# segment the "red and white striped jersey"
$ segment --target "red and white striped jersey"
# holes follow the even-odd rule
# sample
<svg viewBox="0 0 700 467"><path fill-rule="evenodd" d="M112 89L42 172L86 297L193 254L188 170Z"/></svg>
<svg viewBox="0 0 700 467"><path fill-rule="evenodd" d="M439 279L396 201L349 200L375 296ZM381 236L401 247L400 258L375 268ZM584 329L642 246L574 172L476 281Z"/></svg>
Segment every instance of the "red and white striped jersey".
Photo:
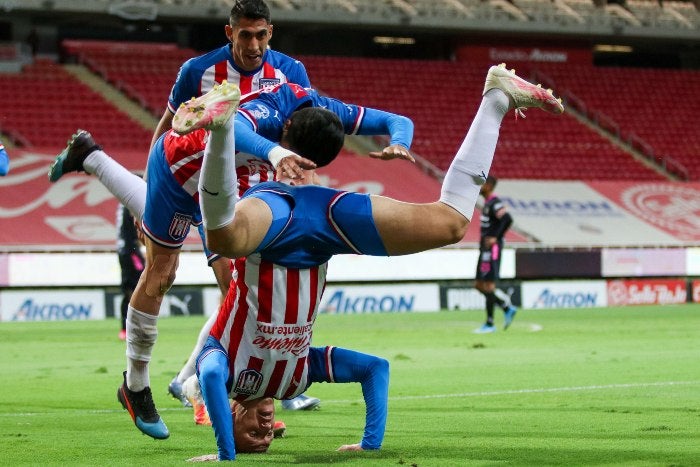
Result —
<svg viewBox="0 0 700 467"><path fill-rule="evenodd" d="M295 397L306 389L308 374L307 360L312 334L312 330L325 284L328 263L309 269L297 269L287 268L262 260L257 253L245 258L237 259L234 264L234 276L227 296L219 310L217 320L211 331L211 335L219 340L228 353L230 369L233 380L230 396L239 401L264 397L283 399Z"/></svg>
<svg viewBox="0 0 700 467"><path fill-rule="evenodd" d="M179 72L170 94L167 108L174 114L180 105L193 97L197 97L206 93L212 89L215 84L220 83L224 80L238 85L242 95L255 91L288 82L297 84L303 87L310 87L309 79L303 64L297 60L277 51L270 49L266 50L263 58L263 62L259 69L248 72L241 69L234 63L230 43L205 54L195 57L185 62Z"/></svg>
<svg viewBox="0 0 700 467"><path fill-rule="evenodd" d="M179 135L171 130L165 134L163 143L166 160L171 172L176 180L188 194L198 201L198 183L205 147L209 132L204 129L199 129L185 135ZM236 166L240 196L249 188L257 183L276 180L274 169L270 163L245 153L239 153L235 154Z"/></svg>

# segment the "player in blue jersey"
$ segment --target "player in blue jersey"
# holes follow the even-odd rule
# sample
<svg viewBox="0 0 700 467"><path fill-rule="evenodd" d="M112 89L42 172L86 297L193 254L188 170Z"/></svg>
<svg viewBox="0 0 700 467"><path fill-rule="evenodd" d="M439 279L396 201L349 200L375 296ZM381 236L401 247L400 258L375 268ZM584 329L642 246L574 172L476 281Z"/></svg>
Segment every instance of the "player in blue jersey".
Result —
<svg viewBox="0 0 700 467"><path fill-rule="evenodd" d="M249 93L283 83L290 82L306 87L311 85L303 63L268 47L273 34L269 8L263 0L236 0L230 12L229 21L224 30L227 41L226 45L189 60L182 65L170 94L167 107L154 133L151 146L155 144L158 138L170 129L173 116L178 107L185 101L208 92L215 84L226 80L237 84L243 93ZM192 356L183 368L170 383L168 390L172 395L187 404L181 393L181 384L193 370L194 360L203 343L202 336L209 332L203 329ZM225 290L231 278L229 261L211 254L207 261L213 270L219 286L225 294ZM310 409L316 407L320 400L301 395L296 399L283 402L283 407L291 409Z"/></svg>
<svg viewBox="0 0 700 467"><path fill-rule="evenodd" d="M233 174L234 162L229 156L235 149L240 131L247 132L246 127L230 119L221 111L223 103L236 104L238 92L233 85L224 84L178 111L177 121L188 123L174 126L174 130L184 134L202 126L211 129L199 180L199 198L208 247L225 257L236 258L258 255L260 259L286 268L307 269L325 264L333 255L348 253L384 256L411 254L461 241L466 232L482 185L486 180L495 151L502 119L511 108L520 113L526 108L535 107L557 114L563 113L563 106L551 93L520 78L503 65L491 67L487 75L481 104L462 144L445 176L439 201L422 204L406 203L384 197L336 190L317 186L290 186L276 182L261 183L250 189L239 199ZM218 341L214 330L198 361L199 378L205 402L210 411L221 459L233 459L235 455L231 418L228 412L227 394L235 389L239 395L242 388L231 386L232 369L228 361L234 357ZM325 166L336 157L344 137L343 122L330 111L321 110L310 123L306 131L310 138L322 131L329 136L318 143L319 147L299 147L296 140L289 140L289 148L307 157L295 159L299 166L288 170L288 175L298 180L304 180L304 170ZM343 450L363 450L363 444L346 445ZM372 421L368 404L367 424ZM375 448L381 445L383 431ZM307 376L306 385L315 380Z"/></svg>
<svg viewBox="0 0 700 467"><path fill-rule="evenodd" d="M163 133L171 128L172 117L182 103L210 91L214 85L225 80L230 83L236 83L244 94L287 82L294 83L304 87L309 87L310 83L307 73L302 63L284 54L268 48L273 32L269 8L263 0L236 0L230 12L229 22L225 27L225 33L228 43L217 49L189 60L182 65L171 91L167 107L154 133L152 146Z"/></svg>

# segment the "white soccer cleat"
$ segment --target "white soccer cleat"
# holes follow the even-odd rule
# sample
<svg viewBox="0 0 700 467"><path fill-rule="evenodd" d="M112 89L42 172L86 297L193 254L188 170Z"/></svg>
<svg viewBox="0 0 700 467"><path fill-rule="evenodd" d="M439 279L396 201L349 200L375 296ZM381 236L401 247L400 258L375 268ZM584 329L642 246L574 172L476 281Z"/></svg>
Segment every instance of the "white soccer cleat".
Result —
<svg viewBox="0 0 700 467"><path fill-rule="evenodd" d="M517 114L523 116L522 110L528 108L537 107L554 114L561 114L564 110L561 100L555 97L550 89L545 90L539 84L535 85L521 78L515 74L515 70L507 70L505 63L496 66L492 66L489 70L486 79L483 94L492 89L496 88L501 90L511 97L515 103L515 109Z"/></svg>
<svg viewBox="0 0 700 467"><path fill-rule="evenodd" d="M173 118L172 127L176 133L183 135L200 128L213 129L219 128L224 125L237 110L240 100L240 91L238 85L224 81L215 85L210 91L200 97L194 98L181 104Z"/></svg>

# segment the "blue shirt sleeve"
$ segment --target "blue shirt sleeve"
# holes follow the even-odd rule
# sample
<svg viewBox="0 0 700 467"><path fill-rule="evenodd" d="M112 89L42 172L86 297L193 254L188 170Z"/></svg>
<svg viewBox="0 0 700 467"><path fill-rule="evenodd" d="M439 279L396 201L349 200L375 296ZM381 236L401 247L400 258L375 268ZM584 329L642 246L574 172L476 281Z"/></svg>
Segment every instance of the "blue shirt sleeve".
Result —
<svg viewBox="0 0 700 467"><path fill-rule="evenodd" d="M246 153L267 161L269 161L268 154L277 144L267 139L256 132L256 128L253 122L257 122L252 116L239 112L235 118L235 139L236 151Z"/></svg>
<svg viewBox="0 0 700 467"><path fill-rule="evenodd" d="M336 383L359 382L361 385L366 407L366 416L364 433L361 443L361 447L366 450L373 450L380 449L383 441L386 425L388 406L389 364L387 360L375 356L341 348L332 348L332 363L334 379Z"/></svg>
<svg viewBox="0 0 700 467"><path fill-rule="evenodd" d="M209 414L217 443L219 460L234 460L236 456L234 437L234 428L226 385L229 373L228 364L228 359L223 351L211 351L198 361L198 377L203 398Z"/></svg>
<svg viewBox="0 0 700 467"><path fill-rule="evenodd" d="M376 135L385 134L390 135L390 145L399 144L410 150L412 141L414 125L412 121L407 117L371 108L365 108L365 115L356 134L363 135Z"/></svg>
<svg viewBox="0 0 700 467"><path fill-rule="evenodd" d="M336 99L318 95L314 95L314 106L324 107L336 113L340 118L346 134L373 135L390 135L391 145L399 144L410 150L413 136L413 122L407 117L385 111L344 103Z"/></svg>
<svg viewBox="0 0 700 467"><path fill-rule="evenodd" d="M175 82L172 87L168 102L168 109L174 113L182 103L198 95L199 91L199 86L194 77L195 74L192 68L192 58L183 64L179 71Z"/></svg>
<svg viewBox="0 0 700 467"><path fill-rule="evenodd" d="M9 157L2 143L0 143L0 176L6 176L9 171Z"/></svg>

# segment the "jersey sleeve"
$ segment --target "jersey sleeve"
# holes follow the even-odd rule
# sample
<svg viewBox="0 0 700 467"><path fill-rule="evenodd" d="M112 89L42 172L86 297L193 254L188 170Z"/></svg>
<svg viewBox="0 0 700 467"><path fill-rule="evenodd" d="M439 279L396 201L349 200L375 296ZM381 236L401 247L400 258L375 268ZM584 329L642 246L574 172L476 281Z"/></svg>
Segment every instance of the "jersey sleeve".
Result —
<svg viewBox="0 0 700 467"><path fill-rule="evenodd" d="M343 125L346 134L353 135L390 135L391 145L398 144L402 145L408 149L411 145L413 136L413 123L409 118L399 115L371 108L345 103L336 99L318 95L316 99L316 105L327 108L338 115Z"/></svg>
<svg viewBox="0 0 700 467"><path fill-rule="evenodd" d="M235 118L235 141L236 151L246 153L267 161L269 160L268 155L270 151L279 145L261 136L258 132L260 128L260 123L268 127L272 125L264 119L260 120L256 118L256 113L244 109L240 109Z"/></svg>
<svg viewBox="0 0 700 467"><path fill-rule="evenodd" d="M307 72L303 63L297 60L292 60L289 72L285 73L287 77L287 81L298 85L304 88L312 87Z"/></svg>
<svg viewBox="0 0 700 467"><path fill-rule="evenodd" d="M174 114L182 103L190 99L199 95L199 89L198 80L195 79L195 73L192 60L190 59L181 66L170 94L168 102L168 110Z"/></svg>

